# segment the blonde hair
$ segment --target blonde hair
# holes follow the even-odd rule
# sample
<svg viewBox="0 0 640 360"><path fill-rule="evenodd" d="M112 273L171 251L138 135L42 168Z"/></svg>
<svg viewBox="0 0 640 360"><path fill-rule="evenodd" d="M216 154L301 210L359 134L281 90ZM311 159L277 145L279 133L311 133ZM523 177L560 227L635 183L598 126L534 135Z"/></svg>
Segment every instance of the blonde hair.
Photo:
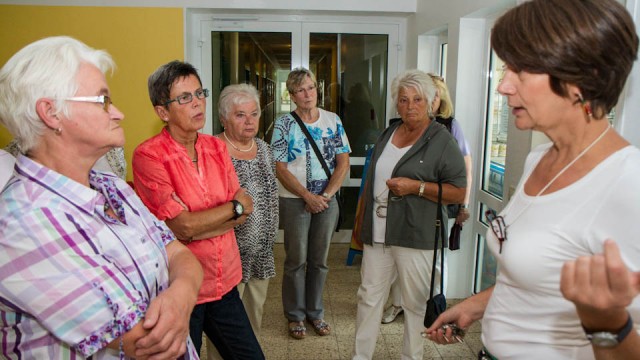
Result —
<svg viewBox="0 0 640 360"><path fill-rule="evenodd" d="M433 109L434 115L443 118L449 118L453 116L454 109L453 108L453 103L452 103L448 88L442 77L431 73L429 75L433 81L434 84L437 90L437 94L440 99L440 104L438 109Z"/></svg>

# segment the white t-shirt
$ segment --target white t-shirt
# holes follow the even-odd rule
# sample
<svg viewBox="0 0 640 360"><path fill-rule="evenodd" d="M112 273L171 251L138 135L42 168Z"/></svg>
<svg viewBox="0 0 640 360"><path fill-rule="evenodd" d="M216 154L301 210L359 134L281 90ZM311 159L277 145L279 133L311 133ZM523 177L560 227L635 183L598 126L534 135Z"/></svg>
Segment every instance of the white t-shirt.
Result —
<svg viewBox="0 0 640 360"><path fill-rule="evenodd" d="M327 175L309 143L307 138L294 119L289 113L276 120L272 140L272 149L276 162L287 162L287 168L300 184L304 185L312 194L322 194L329 181ZM319 109L319 117L314 123L305 124L310 134L314 140L324 158L331 174L337 166L336 155L351 152L350 146L340 118L334 113ZM279 196L289 198L298 198L298 196L292 193L279 183Z"/></svg>
<svg viewBox="0 0 640 360"><path fill-rule="evenodd" d="M566 188L537 198L524 193L523 184L551 144L545 144L534 149L527 159L523 176L513 197L502 214L507 226L507 239L503 242L502 253L498 254L499 242L490 228L487 233L487 244L499 263L499 272L494 290L485 312L482 325L482 341L490 352L500 360L519 359L594 359L593 352L582 328L573 303L563 298L559 288L561 269L565 262L579 257L602 253L603 242L610 238L617 242L625 262L632 271L640 271L640 192L637 185L640 174L640 151L631 145L611 155L585 176ZM636 298L628 310L635 322L640 321L640 298Z"/></svg>
<svg viewBox="0 0 640 360"><path fill-rule="evenodd" d="M0 150L0 190L2 189L11 176L12 176L15 162L15 158L9 153L3 150Z"/></svg>
<svg viewBox="0 0 640 360"><path fill-rule="evenodd" d="M376 164L374 186L373 190L374 198L373 225L373 241L376 243L384 243L386 230L386 218L377 217L376 210L380 205L386 206L389 195L389 190L385 182L390 179L394 168L401 158L410 150L413 145L399 148L392 144L393 134L387 143ZM380 214L386 214L386 209L379 209Z"/></svg>

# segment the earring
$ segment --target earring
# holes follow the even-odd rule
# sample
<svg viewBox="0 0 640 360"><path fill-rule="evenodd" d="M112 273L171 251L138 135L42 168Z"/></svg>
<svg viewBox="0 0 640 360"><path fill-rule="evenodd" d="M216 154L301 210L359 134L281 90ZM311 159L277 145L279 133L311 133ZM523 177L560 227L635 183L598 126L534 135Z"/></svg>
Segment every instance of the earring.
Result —
<svg viewBox="0 0 640 360"><path fill-rule="evenodd" d="M55 129L54 132L56 135L60 136L62 132L62 128L59 127Z"/></svg>
<svg viewBox="0 0 640 360"><path fill-rule="evenodd" d="M588 116L591 117L592 117L593 113L591 108L591 104L584 99L582 95L583 94L578 93L577 95L579 100L583 107L583 109Z"/></svg>

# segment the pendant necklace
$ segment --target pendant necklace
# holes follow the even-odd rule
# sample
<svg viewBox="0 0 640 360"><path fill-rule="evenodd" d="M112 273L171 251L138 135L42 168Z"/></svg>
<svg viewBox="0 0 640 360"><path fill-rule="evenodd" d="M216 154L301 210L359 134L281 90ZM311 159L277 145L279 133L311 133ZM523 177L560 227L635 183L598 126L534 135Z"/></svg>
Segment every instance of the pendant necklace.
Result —
<svg viewBox="0 0 640 360"><path fill-rule="evenodd" d="M251 146L247 149L241 149L234 144L233 143L228 137L226 134L226 132L223 132L223 135L225 138L234 149L240 152L248 152L252 150L255 144L255 140L252 139L252 141Z"/></svg>
<svg viewBox="0 0 640 360"><path fill-rule="evenodd" d="M578 160L582 157L605 136L611 127L609 123L607 127L590 145L589 145L569 163L563 168L544 186L524 208L516 215L509 225L504 224L508 227L517 221L518 218L528 209L535 199L539 197L545 191L567 170ZM524 190L524 182L522 186ZM506 235L505 238L506 241Z"/></svg>

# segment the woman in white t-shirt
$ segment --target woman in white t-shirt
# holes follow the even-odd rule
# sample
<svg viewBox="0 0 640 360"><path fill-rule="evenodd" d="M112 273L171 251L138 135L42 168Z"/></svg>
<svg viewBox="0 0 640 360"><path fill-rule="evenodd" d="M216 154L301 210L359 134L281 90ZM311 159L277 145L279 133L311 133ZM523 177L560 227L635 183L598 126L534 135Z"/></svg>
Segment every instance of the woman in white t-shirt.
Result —
<svg viewBox="0 0 640 360"><path fill-rule="evenodd" d="M624 7L614 0L533 0L514 8L497 20L491 34L492 47L506 65L498 91L506 96L518 129L542 131L552 142L535 148L527 159L522 179L509 203L500 214L486 213L490 228L486 237L488 246L498 261L499 269L495 286L471 297L442 314L425 333L433 341L443 344L455 341L451 323L462 329L482 318L483 357L493 359L640 359L640 338L634 328L633 319L640 319L640 272L640 243L637 239L640 228L640 193L636 188L640 175L640 151L611 128L606 116L616 104L637 55L638 39L633 21Z"/></svg>

